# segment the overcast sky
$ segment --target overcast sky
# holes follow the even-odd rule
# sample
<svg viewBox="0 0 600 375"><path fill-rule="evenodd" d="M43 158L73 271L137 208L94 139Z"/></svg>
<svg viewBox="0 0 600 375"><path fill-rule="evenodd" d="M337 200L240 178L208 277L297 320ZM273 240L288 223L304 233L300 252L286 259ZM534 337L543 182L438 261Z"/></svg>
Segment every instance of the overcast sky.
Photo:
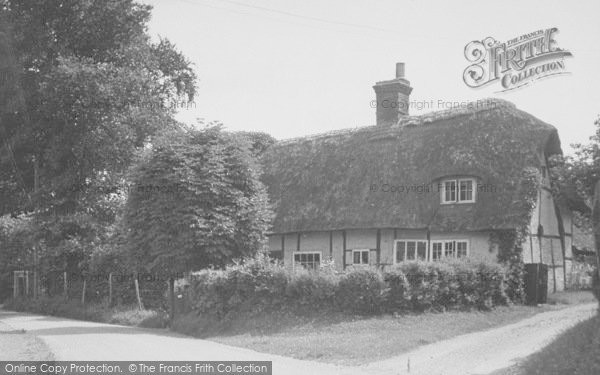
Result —
<svg viewBox="0 0 600 375"><path fill-rule="evenodd" d="M150 30L153 36L167 37L193 62L199 79L199 91L193 107L180 110L179 119L192 123L197 118L221 121L230 130L264 131L280 139L375 124L375 112L370 103L375 97L372 87L375 82L394 78L396 62L406 62L406 76L414 89L410 99L415 103L434 103L421 110L411 108L411 115L442 109L449 103L497 97L511 101L524 110L558 128L564 151L569 152L571 143L587 141L594 131L593 123L600 113L600 43L600 1L484 1L316 0L141 0L154 6ZM501 93L498 83L477 90L466 86L461 76L469 64L464 55L465 45L472 41L492 37L503 42L534 31L552 27L560 29L555 38L559 47L570 51L574 56L565 60L566 69L570 74L556 76L537 81L520 89Z"/></svg>

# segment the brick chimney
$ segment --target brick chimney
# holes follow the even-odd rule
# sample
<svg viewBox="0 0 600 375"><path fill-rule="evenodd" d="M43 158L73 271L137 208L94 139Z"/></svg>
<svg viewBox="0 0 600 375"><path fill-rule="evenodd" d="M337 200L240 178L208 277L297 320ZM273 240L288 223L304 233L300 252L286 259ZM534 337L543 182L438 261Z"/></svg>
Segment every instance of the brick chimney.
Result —
<svg viewBox="0 0 600 375"><path fill-rule="evenodd" d="M396 78L391 80L378 82L373 87L376 94L376 125L387 125L396 124L401 117L409 115L409 96L412 90L410 86L410 82L404 78L405 68L405 64L401 62L396 64Z"/></svg>

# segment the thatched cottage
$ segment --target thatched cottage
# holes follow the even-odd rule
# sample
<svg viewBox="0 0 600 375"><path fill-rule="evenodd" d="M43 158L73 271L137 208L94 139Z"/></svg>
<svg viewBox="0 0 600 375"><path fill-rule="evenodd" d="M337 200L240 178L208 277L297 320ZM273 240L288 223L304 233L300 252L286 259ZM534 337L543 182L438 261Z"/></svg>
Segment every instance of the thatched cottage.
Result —
<svg viewBox="0 0 600 375"><path fill-rule="evenodd" d="M386 267L405 260L418 259L433 261L446 257L498 260L501 247L496 240L500 234L516 230L527 234L522 238L524 263L544 263L549 265L549 291L563 289L571 256L572 228L570 212L553 199L546 165L550 155L562 153L556 128L504 101L495 99L478 101L462 107L418 116L408 116L410 84L404 77L404 65L399 63L395 79L376 83L377 125L369 126L277 142L264 153L264 177L276 214L269 242L270 252L290 266L314 268L331 259L337 268L367 265Z"/></svg>

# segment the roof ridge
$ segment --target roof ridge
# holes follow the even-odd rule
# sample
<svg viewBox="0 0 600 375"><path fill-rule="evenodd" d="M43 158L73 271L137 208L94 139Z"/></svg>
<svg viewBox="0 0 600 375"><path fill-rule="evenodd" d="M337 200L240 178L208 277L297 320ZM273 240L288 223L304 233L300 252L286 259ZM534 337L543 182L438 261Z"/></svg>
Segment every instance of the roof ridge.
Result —
<svg viewBox="0 0 600 375"><path fill-rule="evenodd" d="M273 146L283 146L300 142L319 140L325 139L341 135L347 135L362 131L366 131L374 129L393 128L398 128L408 126L416 126L435 122L460 116L478 113L503 108L516 109L515 104L506 100L497 98L485 98L474 101L468 102L463 106L444 110L430 112L415 116L406 116L400 119L396 124L389 126L371 125L332 130L327 132L291 138L277 141Z"/></svg>

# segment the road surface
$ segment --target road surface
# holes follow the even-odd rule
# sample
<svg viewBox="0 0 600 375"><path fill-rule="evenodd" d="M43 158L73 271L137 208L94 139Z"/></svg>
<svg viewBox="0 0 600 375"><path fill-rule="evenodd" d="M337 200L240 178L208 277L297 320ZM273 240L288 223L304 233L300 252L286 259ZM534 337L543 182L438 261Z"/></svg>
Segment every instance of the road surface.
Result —
<svg viewBox="0 0 600 375"><path fill-rule="evenodd" d="M55 360L117 360L156 361L160 360L217 361L273 361L273 374L310 375L325 374L356 375L360 374L385 375L412 374L446 375L487 374L499 369L511 366L519 359L539 350L563 330L594 315L598 309L597 304L586 304L543 313L513 324L481 332L472 333L418 348L413 351L393 358L356 367L331 365L323 363L299 360L257 352L184 336L166 331L136 328L10 312L0 310L0 325L7 333L0 332L0 353L10 353L7 349L7 336L22 336L32 347L47 348ZM10 360L38 359L31 357L31 350L14 351Z"/></svg>

